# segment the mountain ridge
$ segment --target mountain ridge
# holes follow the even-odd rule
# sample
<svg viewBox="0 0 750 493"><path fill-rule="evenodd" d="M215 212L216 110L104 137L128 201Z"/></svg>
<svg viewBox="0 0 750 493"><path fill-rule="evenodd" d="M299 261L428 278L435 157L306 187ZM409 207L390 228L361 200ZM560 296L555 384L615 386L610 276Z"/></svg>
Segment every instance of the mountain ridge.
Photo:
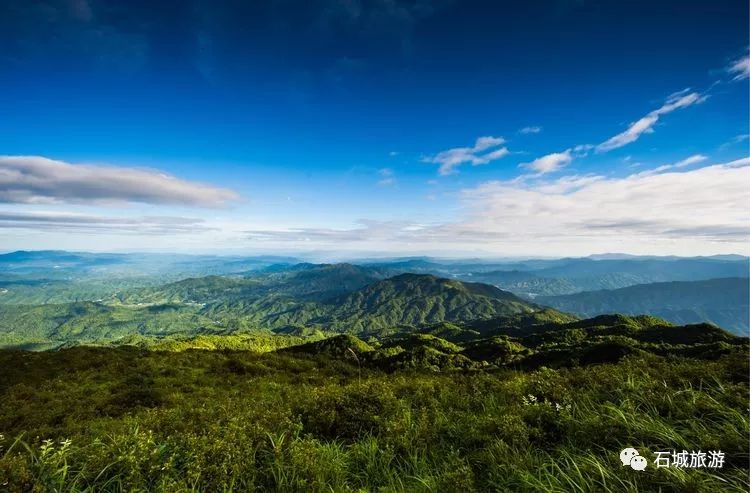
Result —
<svg viewBox="0 0 750 493"><path fill-rule="evenodd" d="M537 297L537 302L584 317L588 317L606 313L640 314L648 313L679 324L710 322L741 335L747 335L750 330L750 286L747 278L730 277L700 281L674 281L636 285L613 290L599 290L559 296Z"/></svg>

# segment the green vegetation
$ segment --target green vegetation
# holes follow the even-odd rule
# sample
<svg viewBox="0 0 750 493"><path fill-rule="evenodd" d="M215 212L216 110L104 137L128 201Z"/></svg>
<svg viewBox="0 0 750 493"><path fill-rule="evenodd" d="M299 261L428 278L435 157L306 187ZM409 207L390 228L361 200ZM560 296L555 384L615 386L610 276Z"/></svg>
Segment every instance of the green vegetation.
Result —
<svg viewBox="0 0 750 493"><path fill-rule="evenodd" d="M502 265L415 260L366 266L296 264L273 258L241 259L104 256L58 252L18 252L0 257L7 272L1 275L0 348L0 492L375 491L682 492L749 491L750 443L748 341L711 324L676 325L653 314L683 314L688 303L700 321L746 308L747 278L631 287L598 295L608 303L624 302L621 311L651 315L602 315L584 319L533 303L490 285L458 281L467 278L573 290L588 282L605 283L668 275L667 261L566 259ZM722 450L728 459L723 469L654 469L652 460L655 450ZM669 260L692 276L737 270L747 260ZM619 450L633 445L652 463L640 473L620 465ZM135 275L141 267L152 274Z"/></svg>
<svg viewBox="0 0 750 493"><path fill-rule="evenodd" d="M344 264L295 270L281 274L266 274L258 278L232 278L213 276L186 280L160 287L139 289L131 295L118 297L118 302L84 302L37 305L0 305L0 346L30 348L29 344L42 344L44 348L74 343L101 343L139 335L160 337L243 333L272 330L293 335L298 332L321 331L380 335L401 327L411 331L418 326L446 321L459 322L541 312L539 307L491 286L436 278L428 275L402 275L368 284L368 270ZM316 300L363 284L367 284L347 294ZM341 283L342 276L351 280Z"/></svg>
<svg viewBox="0 0 750 493"><path fill-rule="evenodd" d="M53 352L0 351L0 487L8 491L445 491L697 491L747 491L750 448L748 342L709 325L676 327L650 317L612 316L560 324L541 321L537 332L515 337L487 331L473 341L453 342L421 332L364 341L350 334L315 340L298 336L202 336L174 341L138 337L119 347L76 347ZM653 469L638 473L619 464L619 450L633 445L651 462L655 450L722 450L728 459L723 469ZM269 352L274 337L296 345ZM455 325L460 340L473 328Z"/></svg>
<svg viewBox="0 0 750 493"><path fill-rule="evenodd" d="M745 335L750 334L750 283L747 278L724 278L701 281L656 283L632 286L620 289L586 292L562 296L543 297L536 299L539 303L585 317L614 312L632 314L648 313L678 324L705 322L710 322L738 334Z"/></svg>

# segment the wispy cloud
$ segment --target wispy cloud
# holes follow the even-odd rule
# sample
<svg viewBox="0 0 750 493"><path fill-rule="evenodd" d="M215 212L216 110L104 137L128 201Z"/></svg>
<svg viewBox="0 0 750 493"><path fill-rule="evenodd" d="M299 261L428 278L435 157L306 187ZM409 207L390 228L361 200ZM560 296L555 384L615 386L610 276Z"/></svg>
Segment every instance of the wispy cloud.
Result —
<svg viewBox="0 0 750 493"><path fill-rule="evenodd" d="M158 216L127 217L96 215L51 211L35 212L0 211L0 229L25 229L51 232L100 233L155 235L193 234L216 230L216 228L207 226L202 219L180 217Z"/></svg>
<svg viewBox="0 0 750 493"><path fill-rule="evenodd" d="M521 163L519 166L540 175L554 172L559 170L568 165L573 160L572 151L569 149L562 152L552 153L541 157L527 163Z"/></svg>
<svg viewBox="0 0 750 493"><path fill-rule="evenodd" d="M700 154L696 154L672 164L661 165L655 168L649 169L638 173L638 176L647 176L662 173L673 169L686 167L706 161L708 157Z"/></svg>
<svg viewBox="0 0 750 493"><path fill-rule="evenodd" d="M321 228L308 227L256 230L249 230L245 232L250 240L268 242L306 242L318 244L323 244L343 242L351 242L355 243L364 242L401 240L406 241L413 237L415 232L421 230L422 226L406 221L378 221L361 219L356 222L357 226L349 229Z"/></svg>
<svg viewBox="0 0 750 493"><path fill-rule="evenodd" d="M750 140L750 134L741 134L734 137L728 141L720 145L718 149L722 150L732 146L733 145L744 142Z"/></svg>
<svg viewBox="0 0 750 493"><path fill-rule="evenodd" d="M708 160L707 156L700 154L696 154L684 159L677 162L672 165L676 168L679 168L699 163Z"/></svg>
<svg viewBox="0 0 750 493"><path fill-rule="evenodd" d="M691 92L687 89L670 95L661 107L652 111L645 116L630 124L625 131L616 135L595 147L597 152L605 152L622 147L635 141L645 133L652 133L654 125L659 121L660 117L682 108L690 106L703 101L705 97L696 92Z"/></svg>
<svg viewBox="0 0 750 493"><path fill-rule="evenodd" d="M538 126L528 126L519 130L519 133L524 134L536 134L541 132L542 131L542 127Z"/></svg>
<svg viewBox="0 0 750 493"><path fill-rule="evenodd" d="M734 61L727 69L729 73L734 75L733 80L740 80L745 79L750 77L750 54L746 54L745 56Z"/></svg>
<svg viewBox="0 0 750 493"><path fill-rule="evenodd" d="M506 142L502 137L485 136L477 138L473 147L462 147L449 149L441 152L433 156L423 158L424 162L436 164L440 165L438 171L440 175L448 175L456 172L456 170L460 165L468 163L474 166L486 164L505 156L510 153L506 147L499 147Z"/></svg>
<svg viewBox="0 0 750 493"><path fill-rule="evenodd" d="M396 181L393 170L390 168L383 168L377 171L380 179L377 183L377 185L382 187L395 185Z"/></svg>
<svg viewBox="0 0 750 493"><path fill-rule="evenodd" d="M135 202L153 204L166 204L216 208L238 199L238 195L231 190L184 180L153 170L124 167L72 164L36 156L0 156L0 202L33 204L54 203L112 203Z"/></svg>

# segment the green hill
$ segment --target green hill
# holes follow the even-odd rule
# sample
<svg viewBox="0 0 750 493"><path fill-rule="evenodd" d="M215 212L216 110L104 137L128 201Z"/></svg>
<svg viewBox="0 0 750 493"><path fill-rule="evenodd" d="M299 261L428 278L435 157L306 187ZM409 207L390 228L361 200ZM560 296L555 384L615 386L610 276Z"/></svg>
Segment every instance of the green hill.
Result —
<svg viewBox="0 0 750 493"><path fill-rule="evenodd" d="M31 343L57 344L102 342L116 340L135 334L146 336L188 336L200 334L224 334L269 330L291 334L319 330L344 333L369 334L396 332L439 322L460 322L531 313L539 309L509 293L487 285L443 279L428 275L403 275L366 284L383 273L342 263L247 279L212 276L186 280L156 288L142 289L114 304L87 302L41 305L0 305L0 346L16 346ZM324 300L317 299L338 292Z"/></svg>
<svg viewBox="0 0 750 493"><path fill-rule="evenodd" d="M705 324L674 326L663 320L646 316L605 315L588 319L569 322L551 322L535 325L512 325L513 316L506 323L492 326L484 336L468 328L479 326L482 322L470 322L462 325L448 324L436 324L425 329L445 329L451 326L448 335L454 340L438 337L424 331L383 336L369 344L352 335L346 334L284 348L280 351L297 354L322 355L341 360L355 360L358 364L387 370L416 369L443 371L508 367L530 369L542 367L566 367L617 362L627 356L641 355L690 357L704 359L714 359L724 354L746 351L748 340L731 334L713 325ZM465 338L469 334L474 334L474 339Z"/></svg>
<svg viewBox="0 0 750 493"><path fill-rule="evenodd" d="M219 320L229 315L242 319L254 326L288 332L289 327L310 326L334 332L355 333L377 333L403 326L415 327L443 321L458 322L535 312L537 307L509 293L489 285L444 279L429 275L405 274L372 282L384 275L384 271L345 264L318 266L248 279L205 278L191 279L164 287L159 295L151 300L178 300L205 303L198 312L213 320Z"/></svg>
<svg viewBox="0 0 750 493"><path fill-rule="evenodd" d="M163 303L172 302L208 304L217 303L247 302L272 295L285 296L300 301L321 301L353 291L388 276L383 269L369 268L345 264L300 264L278 271L274 269L251 274L247 277L210 276L184 279L174 283L125 292L120 297L120 301L127 304L142 303Z"/></svg>
<svg viewBox="0 0 750 493"><path fill-rule="evenodd" d="M403 325L418 326L445 321L458 322L535 312L537 307L509 293L488 285L437 278L431 275L404 274L377 282L344 297L334 300L327 304L330 310L325 316L312 319L311 323L322 325L333 331L356 333L373 333Z"/></svg>
<svg viewBox="0 0 750 493"><path fill-rule="evenodd" d="M748 341L708 324L677 326L651 316L606 315L574 321L553 310L462 323L438 322L414 332L363 340L352 334L275 335L271 333L183 336L128 335L114 344L39 352L0 350L0 491L559 491L747 491L748 423ZM708 470L696 468L671 476L623 470L616 451L634 445L644 454L675 447L725 451L725 467ZM396 279L367 294L389 300L388 285L404 283L435 300L449 299L444 290L479 304L479 298L516 303L501 291L434 278ZM117 318L127 308L85 304L52 307L63 325L67 315ZM140 314L170 311L160 306L138 308ZM450 342L435 333L463 339Z"/></svg>
<svg viewBox="0 0 750 493"><path fill-rule="evenodd" d="M724 278L701 281L671 282L638 285L620 289L586 292L562 296L538 297L536 302L584 317L588 317L604 313L643 314L650 314L678 324L709 322L741 335L747 335L750 330L750 283L747 278Z"/></svg>

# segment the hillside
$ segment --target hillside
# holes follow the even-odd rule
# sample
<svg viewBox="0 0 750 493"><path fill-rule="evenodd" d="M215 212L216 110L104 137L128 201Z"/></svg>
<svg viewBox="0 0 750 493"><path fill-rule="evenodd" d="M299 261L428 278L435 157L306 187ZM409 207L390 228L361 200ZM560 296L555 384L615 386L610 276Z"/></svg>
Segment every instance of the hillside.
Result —
<svg viewBox="0 0 750 493"><path fill-rule="evenodd" d="M747 491L748 423L748 341L709 325L673 326L656 318L613 315L560 323L554 311L537 317L523 315L511 317L526 327L545 323L543 331L515 336L475 332L474 339L454 342L426 333L399 334L366 341L347 333L331 337L263 336L133 337L121 340L120 347L75 347L46 352L0 351L0 486L10 491L549 491ZM722 450L727 458L722 468L693 468L671 475L623 469L616 452L634 444L645 457L681 444L703 450ZM436 296L446 289L497 299L507 297L481 286L396 278L391 284L406 283ZM441 324L444 330L459 328L465 337L479 323Z"/></svg>
<svg viewBox="0 0 750 493"><path fill-rule="evenodd" d="M115 340L134 334L153 336L220 334L273 330L287 332L305 328L354 334L392 332L439 322L459 322L535 312L539 308L492 286L437 278L433 276L409 274L372 282L383 274L379 271L342 264L331 266L319 266L249 278L232 278L213 276L185 280L163 286L136 290L114 302L86 302L40 305L0 305L0 346L23 346L30 343L55 345Z"/></svg>
<svg viewBox="0 0 750 493"><path fill-rule="evenodd" d="M660 356L687 356L704 359L715 359L722 355L746 350L748 341L709 324L675 326L655 317L642 316L606 315L583 320L542 322L545 317L535 320L533 315L526 320L522 317L509 317L501 324L498 318L493 325L484 325L484 321L474 321L463 324L452 324L453 331L430 330L447 324L438 324L417 332L380 336L369 344L353 335L346 334L286 347L280 351L296 354L322 355L332 358L391 371L404 368L437 370L480 369L509 366L514 368L565 367L616 362L629 355L650 354Z"/></svg>
<svg viewBox="0 0 750 493"><path fill-rule="evenodd" d="M323 316L310 319L311 323L324 326L333 331L355 333L369 333L404 325L417 326L444 321L458 322L533 312L539 308L511 294L489 285L477 283L469 283L439 278L431 275L403 274L370 285L341 298L333 300L326 304L330 311Z"/></svg>
<svg viewBox="0 0 750 493"><path fill-rule="evenodd" d="M541 304L586 317L607 313L648 314L663 318L677 324L709 322L741 335L747 335L750 328L750 292L748 278L724 278L701 281L655 283L612 290L604 290L560 296L546 296L535 299Z"/></svg>
<svg viewBox="0 0 750 493"><path fill-rule="evenodd" d="M551 296L606 289L617 289L634 285L658 282L703 280L728 277L748 277L748 257L735 256L695 257L691 258L669 257L647 257L610 255L583 258L545 259L489 262L485 261L443 261L422 259L394 261L368 264L397 272L426 273L468 281L487 283L526 297Z"/></svg>
<svg viewBox="0 0 750 493"><path fill-rule="evenodd" d="M229 315L248 321L255 326L271 329L285 329L291 326L311 326L334 332L359 333L387 330L400 326L416 326L443 321L463 321L488 318L535 311L537 307L509 293L488 285L443 279L431 275L405 274L382 280L385 270L361 267L345 264L335 264L286 270L279 273L263 274L248 279L220 278L191 279L149 291L150 295L132 298L154 301L179 301L203 304L200 313L218 321Z"/></svg>
<svg viewBox="0 0 750 493"><path fill-rule="evenodd" d="M162 303L171 302L194 303L227 303L252 300L271 295L282 295L302 301L309 300L324 300L356 290L387 276L384 270L357 266L350 264L299 264L279 268L263 269L242 277L210 276L186 279L161 286L128 291L119 297L123 303Z"/></svg>

